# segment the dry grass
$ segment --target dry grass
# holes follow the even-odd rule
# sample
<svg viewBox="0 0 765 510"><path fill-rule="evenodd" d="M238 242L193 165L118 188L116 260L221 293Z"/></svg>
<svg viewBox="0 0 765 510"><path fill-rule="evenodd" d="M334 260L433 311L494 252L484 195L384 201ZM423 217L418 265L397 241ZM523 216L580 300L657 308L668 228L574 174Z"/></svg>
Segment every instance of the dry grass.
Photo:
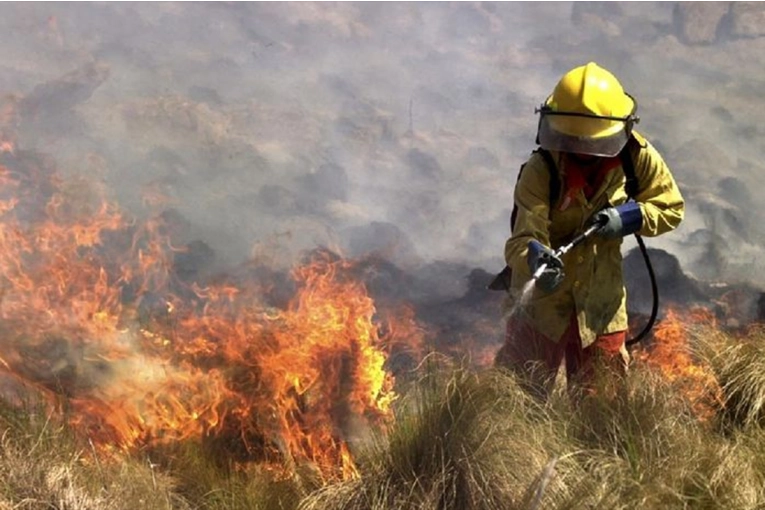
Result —
<svg viewBox="0 0 765 510"><path fill-rule="evenodd" d="M359 458L363 479L327 488L308 497L301 506L302 510L327 509L495 509L528 507L547 493L563 491L556 472L575 470L577 466L566 458L562 432L548 415L547 410L528 397L508 374L492 370L478 373L437 363L432 363L399 405L399 420L394 430Z"/></svg>
<svg viewBox="0 0 765 510"><path fill-rule="evenodd" d="M746 428L763 426L765 418L765 329L755 328L742 335L731 335L711 327L701 327L695 333L696 354L705 360L714 370L723 392L724 408L720 415L721 425L726 428Z"/></svg>
<svg viewBox="0 0 765 510"><path fill-rule="evenodd" d="M115 463L96 462L93 452L73 439L65 427L56 424L34 406L23 412L0 406L0 509L130 509L396 510L687 509L765 509L765 334L757 330L742 339L710 328L693 331L694 356L711 366L722 389L723 401L712 420L700 419L677 385L644 365L634 367L622 386L602 385L576 402L559 389L545 405L528 398L511 375L497 370L476 371L452 365L444 359L429 359L408 386L399 388L403 395L396 408L397 421L393 429L354 447L361 478L323 486L309 465L288 476L263 466L242 467L217 457L215 450L193 443L178 444Z"/></svg>
<svg viewBox="0 0 765 510"><path fill-rule="evenodd" d="M318 486L311 473L286 477L261 465L245 470L223 465L200 445L188 443L131 457L125 456L109 460L98 457L89 445L76 440L67 428L49 417L44 407L31 405L22 410L0 404L0 509L121 510L135 509L158 510L222 509L229 510L275 510L294 509L302 497Z"/></svg>
<svg viewBox="0 0 765 510"><path fill-rule="evenodd" d="M362 466L363 479L326 488L304 499L301 509L458 509L683 509L687 508L752 509L765 507L765 433L752 423L746 431L723 434L713 421L701 420L678 387L644 365L632 370L622 386L603 385L575 402L560 390L544 407L527 398L510 375L493 370L476 373L456 368L440 367L420 380L406 405L400 407L401 419L390 437L380 439L377 450L370 450ZM765 385L759 395L750 382L749 397L765 398Z"/></svg>
<svg viewBox="0 0 765 510"><path fill-rule="evenodd" d="M153 452L164 470L172 473L178 483L177 490L188 501L193 502L194 509L257 510L280 510L296 508L301 498L319 487L321 478L316 470L309 467L298 467L297 473L287 473L272 466L238 464L215 457L216 451L197 443L182 443Z"/></svg>
<svg viewBox="0 0 765 510"><path fill-rule="evenodd" d="M127 459L123 462L102 463L87 449L79 448L67 429L50 418L43 406L31 405L24 411L0 405L0 430L2 434L0 441L0 508L33 509L111 510L132 508L159 509L183 509L192 507L175 493L175 482L171 477L136 459Z"/></svg>

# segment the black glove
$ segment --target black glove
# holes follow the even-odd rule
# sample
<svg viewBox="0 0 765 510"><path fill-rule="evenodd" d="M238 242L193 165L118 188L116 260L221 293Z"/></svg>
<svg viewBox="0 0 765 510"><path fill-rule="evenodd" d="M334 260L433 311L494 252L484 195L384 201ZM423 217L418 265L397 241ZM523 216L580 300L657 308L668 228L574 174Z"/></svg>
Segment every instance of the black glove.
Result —
<svg viewBox="0 0 765 510"><path fill-rule="evenodd" d="M614 238L623 237L633 233L639 231L642 225L642 214L638 203L634 202L628 202L615 207L608 207L595 214L594 223L602 225L599 234L607 238Z"/></svg>
<svg viewBox="0 0 765 510"><path fill-rule="evenodd" d="M532 276L537 274L540 268L544 266L544 268L537 278L535 284L539 289L549 293L553 291L560 284L564 277L563 268L563 264L559 257L549 248L535 240L531 240L528 245L528 249L527 262Z"/></svg>

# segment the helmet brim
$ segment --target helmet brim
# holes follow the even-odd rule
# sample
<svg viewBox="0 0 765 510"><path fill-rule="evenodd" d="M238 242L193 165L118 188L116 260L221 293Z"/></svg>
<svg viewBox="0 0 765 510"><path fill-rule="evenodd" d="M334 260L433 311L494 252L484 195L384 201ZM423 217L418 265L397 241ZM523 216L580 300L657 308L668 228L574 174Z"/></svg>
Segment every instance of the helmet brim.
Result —
<svg viewBox="0 0 765 510"><path fill-rule="evenodd" d="M550 122L552 115L542 115L540 120L538 136L540 146L546 150L589 155L603 157L615 157L627 143L629 136L626 127L608 136L591 137L587 136L575 136L563 133L555 129Z"/></svg>

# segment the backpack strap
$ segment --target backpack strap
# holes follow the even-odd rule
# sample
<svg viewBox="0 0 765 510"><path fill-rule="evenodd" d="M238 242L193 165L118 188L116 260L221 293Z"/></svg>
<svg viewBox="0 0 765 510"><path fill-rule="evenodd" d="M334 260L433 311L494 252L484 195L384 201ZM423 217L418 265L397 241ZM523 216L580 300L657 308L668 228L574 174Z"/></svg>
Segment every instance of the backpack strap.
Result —
<svg viewBox="0 0 765 510"><path fill-rule="evenodd" d="M625 190L629 198L634 199L639 191L639 183L635 173L635 170L631 147L635 142L633 142L634 138L630 137L630 139L619 154L621 164L625 177Z"/></svg>
<svg viewBox="0 0 765 510"><path fill-rule="evenodd" d="M640 184L635 172L635 157L641 150L646 148L648 144L647 139L637 132L633 130L625 146L622 150L619 155L625 177L625 190L629 198L634 199L640 191Z"/></svg>
<svg viewBox="0 0 765 510"><path fill-rule="evenodd" d="M639 191L639 183L635 174L634 162L632 154L632 146L645 147L645 139L633 132L624 148L620 151L619 156L625 177L625 190L628 196L633 199ZM551 211L560 197L561 191L561 182L556 163L550 152L541 147L532 152L539 153L545 161L550 176L549 195L549 204ZM511 269L506 265L503 270L495 276L487 289L509 291L511 284ZM511 214L510 226L512 233L517 217L517 206L514 202ZM519 169L516 185L526 165L525 162Z"/></svg>
<svg viewBox="0 0 765 510"><path fill-rule="evenodd" d="M552 210L560 196L561 190L561 182L560 177L557 171L557 166L551 153L545 149L539 148L532 152L532 154L539 153L545 161L545 166L550 174L549 195L549 206ZM511 214L511 233L515 224L517 216L517 205L514 203ZM520 180L521 174L526 166L525 162L520 168L516 183Z"/></svg>
<svg viewBox="0 0 765 510"><path fill-rule="evenodd" d="M624 148L618 154L625 177L625 191L630 199L634 199L639 192L639 183L635 171L633 155L633 147L638 149L645 146L645 139L637 133L633 132ZM531 153L539 153L545 161L545 165L548 170L550 178L549 189L549 206L551 210L555 205L561 194L561 182L559 174L557 170L557 166L551 153L543 148L538 148ZM517 206L514 204L511 214L511 232L514 227L517 216ZM524 163L521 167L518 174L517 180L520 180L521 174L526 164Z"/></svg>
<svg viewBox="0 0 765 510"><path fill-rule="evenodd" d="M512 233L517 219L518 209L517 205L514 200L511 213L510 220L510 228ZM520 181L521 175L526 165L525 162L520 168L518 174L516 182L516 188L519 181Z"/></svg>
<svg viewBox="0 0 765 510"><path fill-rule="evenodd" d="M557 166L551 153L544 149L540 148L536 150L544 159L550 176L549 193L549 207L552 209L560 197L561 191L561 182L559 174L557 170Z"/></svg>

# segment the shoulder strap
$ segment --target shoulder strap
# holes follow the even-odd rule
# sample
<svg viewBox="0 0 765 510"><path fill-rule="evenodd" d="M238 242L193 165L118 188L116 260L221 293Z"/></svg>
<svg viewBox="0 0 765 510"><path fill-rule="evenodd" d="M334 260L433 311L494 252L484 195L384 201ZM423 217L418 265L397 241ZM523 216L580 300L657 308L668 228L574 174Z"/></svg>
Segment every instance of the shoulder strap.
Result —
<svg viewBox="0 0 765 510"><path fill-rule="evenodd" d="M549 196L549 205L552 210L559 197L561 190L561 183L555 162L550 152L541 148L539 148L531 153L539 153L545 161L545 165L550 175L550 183L549 187L550 191ZM517 205L514 203L511 215L511 232L514 227L517 215ZM526 165L525 162L521 167L518 174L517 180L520 180L521 174Z"/></svg>
<svg viewBox="0 0 765 510"><path fill-rule="evenodd" d="M549 196L549 204L551 210L559 198L561 193L561 183L559 174L557 170L557 166L550 152L544 149L540 148L536 151L539 152L545 160L548 171L550 175Z"/></svg>
<svg viewBox="0 0 765 510"><path fill-rule="evenodd" d="M620 152L619 156L625 177L625 190L629 198L635 198L639 191L639 183L636 176L631 147L633 145L632 136L624 147Z"/></svg>
<svg viewBox="0 0 765 510"><path fill-rule="evenodd" d="M633 145L641 143L631 136L628 142L620 152L619 156L625 177L625 190L629 198L633 198L639 193L639 183L636 176L632 152ZM539 153L545 161L550 176L549 195L549 204L551 210L554 207L561 193L561 183L560 178L555 161L550 152L541 148L537 148L534 152ZM511 232L514 227L517 215L517 205L514 204L511 214ZM519 180L525 165L524 163L519 170L517 179Z"/></svg>
<svg viewBox="0 0 765 510"><path fill-rule="evenodd" d="M513 200L513 205L510 220L510 227L512 232L515 226L516 221L518 212L517 204ZM516 186L526 165L525 163L521 165L519 170L516 182Z"/></svg>

